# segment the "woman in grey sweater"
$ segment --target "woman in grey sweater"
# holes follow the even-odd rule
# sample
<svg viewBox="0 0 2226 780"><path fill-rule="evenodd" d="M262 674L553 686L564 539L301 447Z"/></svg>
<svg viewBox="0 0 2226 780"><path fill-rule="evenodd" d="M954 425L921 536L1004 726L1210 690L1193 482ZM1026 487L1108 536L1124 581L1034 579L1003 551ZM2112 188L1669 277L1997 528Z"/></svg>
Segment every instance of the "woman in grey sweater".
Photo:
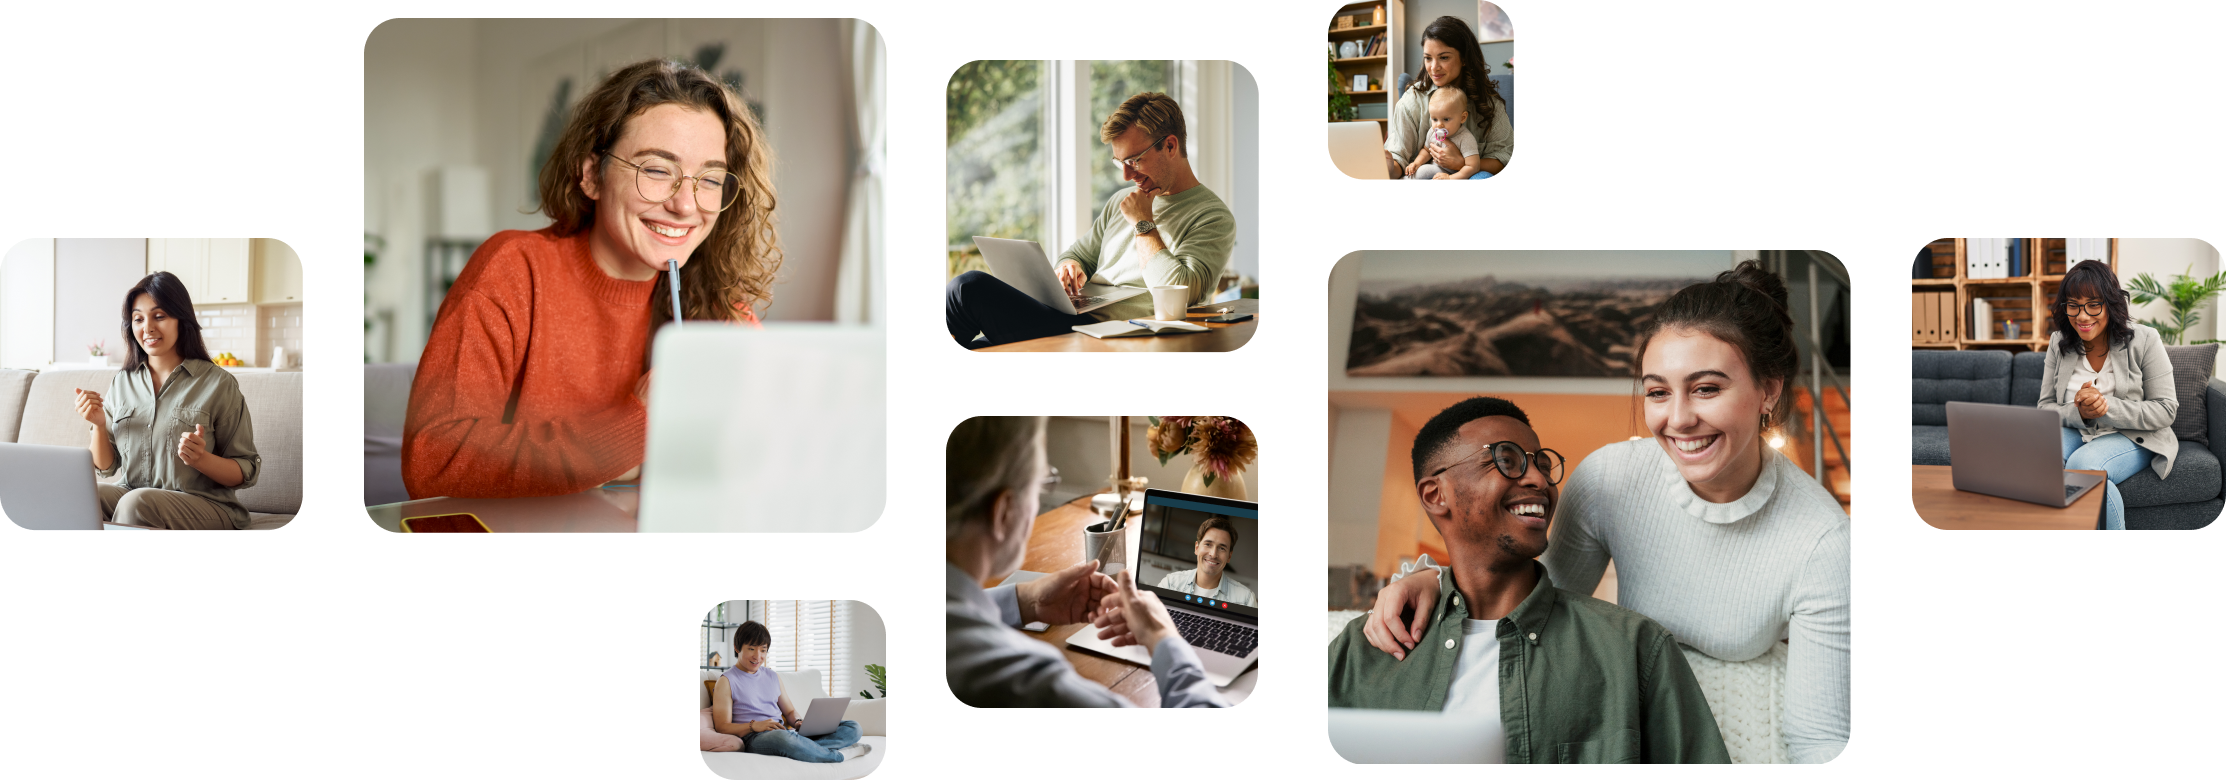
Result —
<svg viewBox="0 0 2226 780"><path fill-rule="evenodd" d="M2106 264L2091 260L2074 265L2065 275L2050 308L2054 326L2044 367L2038 406L2059 413L2065 469L2105 470L2105 528L2124 530L2124 502L2115 485L2150 467L2162 479L2168 477L2179 447L2172 427L2178 408L2172 365L2156 329L2132 321L2125 292Z"/></svg>

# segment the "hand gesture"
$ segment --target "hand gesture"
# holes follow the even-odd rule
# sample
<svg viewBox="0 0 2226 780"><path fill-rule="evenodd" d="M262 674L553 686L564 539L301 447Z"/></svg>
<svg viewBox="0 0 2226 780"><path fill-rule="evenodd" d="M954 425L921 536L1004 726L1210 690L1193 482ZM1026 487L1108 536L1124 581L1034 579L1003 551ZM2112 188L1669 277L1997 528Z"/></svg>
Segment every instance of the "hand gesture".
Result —
<svg viewBox="0 0 2226 780"><path fill-rule="evenodd" d="M1439 578L1430 570L1421 570L1409 576L1389 584L1379 592L1363 627L1363 633L1369 644L1403 661L1405 650L1410 650L1420 641L1440 591ZM1413 618L1403 623L1401 617L1410 610Z"/></svg>
<svg viewBox="0 0 2226 780"><path fill-rule="evenodd" d="M1433 177L1436 180L1446 180L1454 178L1451 174L1442 172L1437 174Z"/></svg>
<svg viewBox="0 0 2226 780"><path fill-rule="evenodd" d="M2100 391L2093 389L2091 381L2086 383L2076 392L2074 400L2083 419L2094 419L2102 417L2107 413L2108 405L2107 398Z"/></svg>
<svg viewBox="0 0 2226 780"><path fill-rule="evenodd" d="M1092 610L1104 596L1113 590L1113 580L1098 571L1098 562L1092 559L1030 582L1020 584L1016 589L1023 623L1039 621L1055 625L1078 623L1089 620Z"/></svg>
<svg viewBox="0 0 2226 780"><path fill-rule="evenodd" d="M1147 189L1141 185L1124 196L1120 204L1121 213L1131 224L1151 218L1153 198L1165 192L1159 187Z"/></svg>
<svg viewBox="0 0 2226 780"><path fill-rule="evenodd" d="M1137 591L1128 571L1122 571L1119 576L1115 589L1101 600L1103 610L1093 623L1098 629L1098 638L1111 641L1114 646L1142 645L1148 649L1156 648L1163 639L1175 635L1170 616L1155 594Z"/></svg>
<svg viewBox="0 0 2226 780"><path fill-rule="evenodd" d="M192 432L182 435L177 448L177 456L184 463L190 466L198 463L207 456L203 427L197 423Z"/></svg>
<svg viewBox="0 0 2226 780"><path fill-rule="evenodd" d="M74 401L77 415L89 423L96 426L103 426L105 422L103 402L101 395L93 391L76 389Z"/></svg>
<svg viewBox="0 0 2226 780"><path fill-rule="evenodd" d="M1064 260L1057 265L1056 272L1062 287L1069 297L1080 297L1089 276L1078 261L1071 260Z"/></svg>
<svg viewBox="0 0 2226 780"><path fill-rule="evenodd" d="M1413 176L1426 161L1427 157L1419 156L1405 167L1406 176Z"/></svg>

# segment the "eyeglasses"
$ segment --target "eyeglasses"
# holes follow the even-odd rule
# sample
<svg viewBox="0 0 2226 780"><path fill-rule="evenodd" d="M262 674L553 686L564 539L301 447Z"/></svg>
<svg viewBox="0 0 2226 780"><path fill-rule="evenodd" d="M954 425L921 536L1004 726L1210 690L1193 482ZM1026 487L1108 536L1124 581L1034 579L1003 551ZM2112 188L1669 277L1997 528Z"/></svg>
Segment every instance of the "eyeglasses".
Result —
<svg viewBox="0 0 2226 780"><path fill-rule="evenodd" d="M1501 441L1481 448L1476 452L1433 472L1426 477L1435 477L1479 454L1491 452L1493 464L1501 474L1511 480L1521 480L1533 466L1541 470L1551 485L1558 485L1564 476L1565 459L1553 450L1542 448L1536 452L1524 451L1519 444L1509 441Z"/></svg>
<svg viewBox="0 0 2226 780"><path fill-rule="evenodd" d="M2080 304L2067 301L2062 305L2067 314L2082 313L2091 317L2103 315L2106 310L2104 302L2097 300L2084 304Z"/></svg>
<svg viewBox="0 0 2226 780"><path fill-rule="evenodd" d="M1116 158L1112 159L1113 164L1119 169L1133 168L1142 158L1151 152L1160 148L1166 139L1162 138L1160 143L1156 143L1152 146L1134 156L1124 159Z"/></svg>
<svg viewBox="0 0 2226 780"><path fill-rule="evenodd" d="M684 180L693 182L695 203L706 212L720 212L731 206L740 197L741 189L738 177L732 173L721 169L707 169L694 176L679 175L668 161L658 160L641 164L631 163L604 151L605 157L635 170L637 175L637 192L650 203L663 203L675 196Z"/></svg>

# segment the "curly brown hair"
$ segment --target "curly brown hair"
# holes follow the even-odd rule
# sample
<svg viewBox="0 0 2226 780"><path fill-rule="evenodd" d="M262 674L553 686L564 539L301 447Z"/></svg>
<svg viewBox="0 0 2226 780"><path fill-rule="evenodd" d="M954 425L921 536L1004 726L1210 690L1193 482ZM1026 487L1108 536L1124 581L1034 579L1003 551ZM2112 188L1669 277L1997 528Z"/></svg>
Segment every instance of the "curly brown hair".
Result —
<svg viewBox="0 0 2226 780"><path fill-rule="evenodd" d="M772 153L754 116L732 89L697 67L668 60L647 60L620 68L587 94L574 108L538 178L541 211L551 218L560 235L570 236L589 228L595 220L596 201L587 197L578 180L584 164L595 160L600 171L608 171L610 163L602 157L620 137L627 121L658 105L679 104L714 114L725 128L728 168L741 180L741 193L733 205L720 212L709 235L682 269L684 318L729 321L745 319L745 312L771 299L771 287L783 259L774 219L776 201L772 178ZM664 277L659 275L654 299L653 327L673 319Z"/></svg>
<svg viewBox="0 0 2226 780"><path fill-rule="evenodd" d="M1456 52L1461 60L1460 73L1455 84L1468 98L1470 110L1479 128L1478 139L1480 143L1494 125L1498 115L1500 99L1496 93L1497 82L1491 78L1491 68L1483 55L1476 35L1466 22L1457 17L1441 15L1422 31L1423 38L1437 41ZM1430 91L1431 84L1426 67L1418 72L1409 89L1418 93Z"/></svg>

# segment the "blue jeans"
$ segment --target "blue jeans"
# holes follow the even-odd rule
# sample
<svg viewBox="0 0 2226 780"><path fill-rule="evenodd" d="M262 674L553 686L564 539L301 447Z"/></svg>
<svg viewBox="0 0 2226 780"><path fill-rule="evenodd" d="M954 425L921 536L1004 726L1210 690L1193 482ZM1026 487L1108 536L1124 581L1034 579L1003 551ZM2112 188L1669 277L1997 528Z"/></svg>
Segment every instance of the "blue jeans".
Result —
<svg viewBox="0 0 2226 780"><path fill-rule="evenodd" d="M796 731L784 730L769 731L743 736L744 752L783 757L810 763L839 763L845 760L838 750L856 744L859 740L859 725L854 721L844 720L833 732L815 739L803 736Z"/></svg>
<svg viewBox="0 0 2226 780"><path fill-rule="evenodd" d="M2105 486L2105 530L2124 530L2124 502L2114 485L2133 476L2149 466L2155 454L2138 445L2121 433L2111 433L2083 443L2079 431L2067 427L2060 430L2065 469L2100 470L2107 472L2108 480Z"/></svg>

